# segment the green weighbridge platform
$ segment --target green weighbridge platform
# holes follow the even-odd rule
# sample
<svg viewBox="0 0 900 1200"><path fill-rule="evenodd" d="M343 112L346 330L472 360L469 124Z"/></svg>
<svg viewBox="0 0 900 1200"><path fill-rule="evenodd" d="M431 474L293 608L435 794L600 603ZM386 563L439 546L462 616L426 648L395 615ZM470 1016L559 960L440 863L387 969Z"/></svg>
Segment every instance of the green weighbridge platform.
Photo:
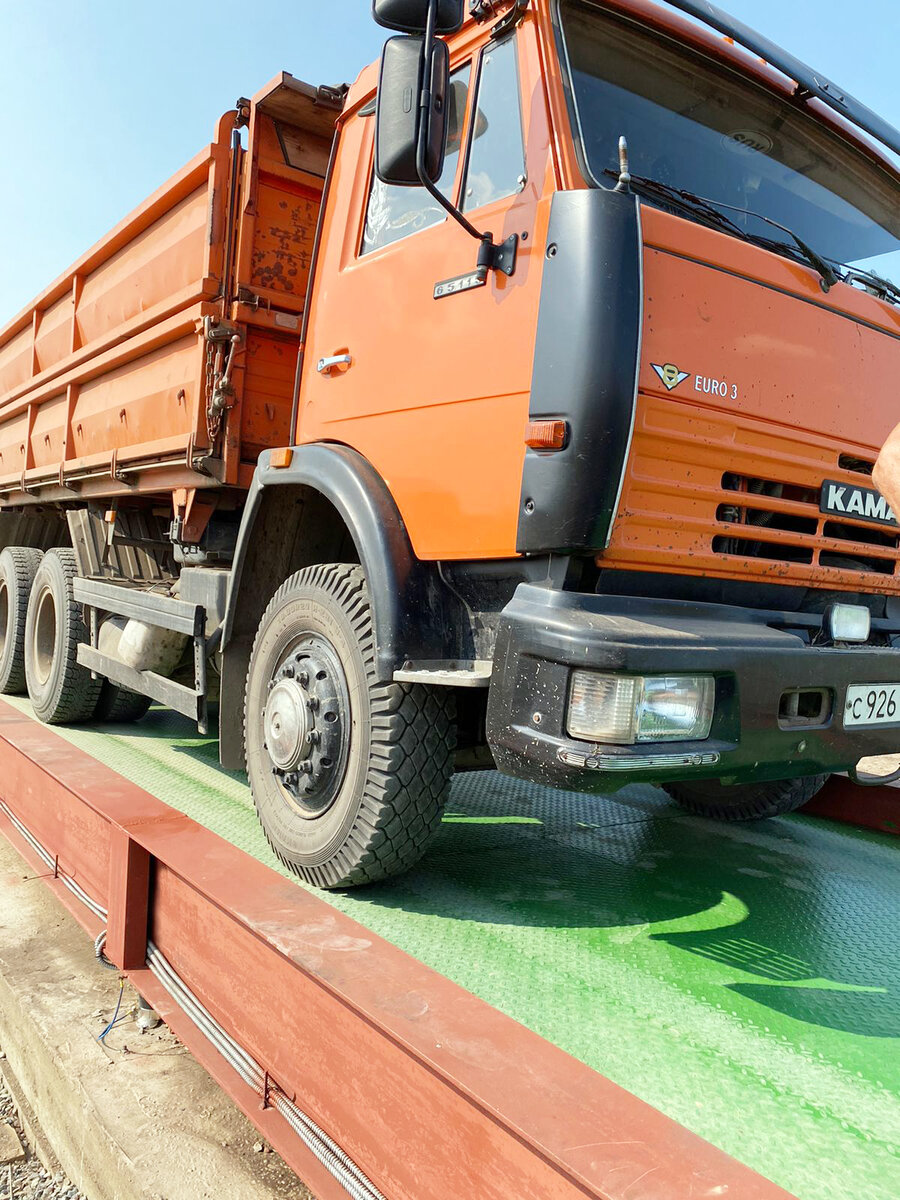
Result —
<svg viewBox="0 0 900 1200"><path fill-rule="evenodd" d="M84 906L74 889L116 892L115 864L132 853L136 864L122 893L138 916L115 922L109 899L110 953L319 1195L401 1198L594 1196L622 1200L796 1196L800 1200L896 1200L900 1195L900 844L895 837L801 814L753 825L720 825L684 814L656 790L635 785L609 798L557 792L489 773L456 776L441 834L417 870L390 884L326 895L310 892L284 871L265 844L244 779L218 767L216 743L170 712L154 709L137 725L47 730L34 722L24 701L0 704L0 825L18 847L55 864L49 880L75 912ZM277 1016L284 1001L253 974L256 950L230 951L225 918L237 922L234 944L267 947L302 971L302 984L359 1018L359 1040L347 1062L361 1063L373 1028L384 1037L382 1073L415 1068L393 1131L366 1072L317 1055L322 1025L272 1031L253 1014L256 1007ZM263 1087L237 1079L190 1034L206 1012L261 1066ZM309 1138L292 1154L289 1132L278 1133L279 1103L268 1103L271 1085L351 1164L335 1176ZM165 954L202 1008L200 1017L145 966L146 946ZM77 858L91 842L95 818L126 832L127 847L104 852L96 872ZM288 931L311 928L310 919L333 931L308 954ZM386 956L356 973L353 945ZM437 1083L446 1089L446 1120L431 1127L426 1108L441 1109ZM92 933L107 921L103 903L82 921ZM222 995L200 965L207 958L220 968ZM381 1152L360 1132L372 1112ZM195 868L183 847L209 844ZM446 1003L446 1046L434 1023Z"/></svg>

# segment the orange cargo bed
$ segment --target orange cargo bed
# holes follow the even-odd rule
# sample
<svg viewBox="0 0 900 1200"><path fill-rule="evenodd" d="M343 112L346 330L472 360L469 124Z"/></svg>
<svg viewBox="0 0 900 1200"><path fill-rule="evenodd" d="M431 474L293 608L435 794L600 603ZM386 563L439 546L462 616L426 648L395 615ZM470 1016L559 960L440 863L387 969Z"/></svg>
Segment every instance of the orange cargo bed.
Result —
<svg viewBox="0 0 900 1200"><path fill-rule="evenodd" d="M215 140L74 264L0 332L0 507L134 493L165 493L179 487L246 487L260 451L288 441L294 378L303 309L339 93L318 91L282 73L239 111L248 127L245 150L234 136L236 112L226 113L218 123ZM208 415L210 366L216 366L215 347L210 361L204 320L232 323L237 334L231 374L233 390L219 430Z"/></svg>

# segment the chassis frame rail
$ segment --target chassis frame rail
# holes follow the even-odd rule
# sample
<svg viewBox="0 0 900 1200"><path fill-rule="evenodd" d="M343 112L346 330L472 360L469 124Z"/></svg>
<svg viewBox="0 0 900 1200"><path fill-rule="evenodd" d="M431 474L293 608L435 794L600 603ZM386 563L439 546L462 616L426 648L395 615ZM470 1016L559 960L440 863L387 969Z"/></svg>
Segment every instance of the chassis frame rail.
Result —
<svg viewBox="0 0 900 1200"><path fill-rule="evenodd" d="M680 1200L687 1196L727 1195L733 1200L789 1200L788 1193L313 895L155 798L26 716L0 701L0 829L93 937L107 928L106 953L321 1200L382 1193L389 1200L440 1200L466 1195L485 1200L575 1200ZM351 1166L336 1174L320 1152L323 1143ZM297 1125L322 1137L313 1147ZM352 1180L374 1191L356 1192Z"/></svg>

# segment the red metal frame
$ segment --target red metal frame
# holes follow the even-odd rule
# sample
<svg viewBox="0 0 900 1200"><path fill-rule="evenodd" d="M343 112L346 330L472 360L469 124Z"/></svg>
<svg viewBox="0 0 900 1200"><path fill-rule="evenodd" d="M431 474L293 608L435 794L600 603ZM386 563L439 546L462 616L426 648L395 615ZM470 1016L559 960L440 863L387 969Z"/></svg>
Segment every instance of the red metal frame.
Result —
<svg viewBox="0 0 900 1200"><path fill-rule="evenodd" d="M848 776L833 775L820 792L802 811L807 814L838 821L895 835L900 835L900 788L896 785L882 785L862 786L855 784Z"/></svg>
<svg viewBox="0 0 900 1200"><path fill-rule="evenodd" d="M788 1200L789 1194L509 1018L80 751L34 721L0 702L0 795L17 818L58 861L59 870L109 910L107 953L321 1200L345 1198L346 1193L259 1093L242 1081L142 963L148 936L219 1022L266 1070L266 1087L277 1087L309 1114L391 1200L433 1200L462 1196L490 1200L571 1200L683 1200L684 1196L726 1195L732 1200ZM0 828L93 936L101 923L45 866L2 813Z"/></svg>

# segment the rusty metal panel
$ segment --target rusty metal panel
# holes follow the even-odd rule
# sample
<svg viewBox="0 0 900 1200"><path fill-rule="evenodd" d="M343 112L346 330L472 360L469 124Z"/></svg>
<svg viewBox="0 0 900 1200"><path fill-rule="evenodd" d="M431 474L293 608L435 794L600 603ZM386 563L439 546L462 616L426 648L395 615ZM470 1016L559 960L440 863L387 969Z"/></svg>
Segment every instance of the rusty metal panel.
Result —
<svg viewBox="0 0 900 1200"><path fill-rule="evenodd" d="M119 826L110 825L110 869L107 899L109 913L106 946L107 957L122 970L142 969L146 961L152 861L150 854Z"/></svg>
<svg viewBox="0 0 900 1200"><path fill-rule="evenodd" d="M241 415L242 458L255 463L262 450L272 445L286 445L291 441L290 421L293 385L297 359L297 339L280 337L259 329L248 329L246 354L244 360L244 399Z"/></svg>
<svg viewBox="0 0 900 1200"><path fill-rule="evenodd" d="M875 830L896 836L900 835L900 786L893 784L861 786L856 784L847 776L833 775L803 811L812 815Z"/></svg>

